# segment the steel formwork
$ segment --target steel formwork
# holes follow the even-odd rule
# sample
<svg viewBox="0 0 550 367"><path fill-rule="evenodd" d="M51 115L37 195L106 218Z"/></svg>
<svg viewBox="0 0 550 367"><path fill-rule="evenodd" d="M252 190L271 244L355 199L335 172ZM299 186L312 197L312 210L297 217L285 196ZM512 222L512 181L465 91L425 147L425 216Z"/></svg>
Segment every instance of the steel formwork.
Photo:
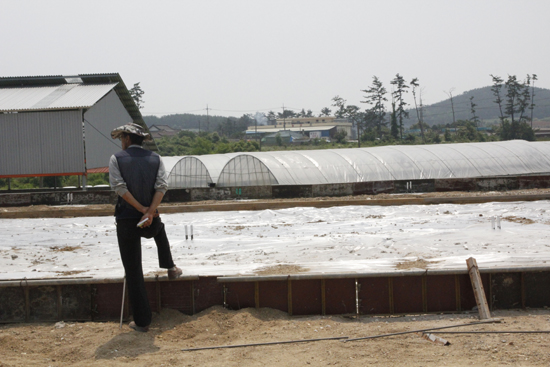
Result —
<svg viewBox="0 0 550 367"><path fill-rule="evenodd" d="M151 307L155 313L164 308L176 309L190 316L217 305L235 310L251 307L260 308L267 307L286 312L290 315L354 315L359 316L465 312L474 310L476 303L467 271L439 271L414 271L383 273L345 274L299 274L293 275L224 277L208 276L192 276L170 281L165 277L146 278L146 285ZM132 312L127 303L122 307L123 279L112 279L99 281L88 278L72 279L4 281L0 282L0 323L74 321L96 321L119 320L122 308L126 319ZM480 269L487 300L491 310L500 309L541 308L550 306L550 267L541 268Z"/></svg>

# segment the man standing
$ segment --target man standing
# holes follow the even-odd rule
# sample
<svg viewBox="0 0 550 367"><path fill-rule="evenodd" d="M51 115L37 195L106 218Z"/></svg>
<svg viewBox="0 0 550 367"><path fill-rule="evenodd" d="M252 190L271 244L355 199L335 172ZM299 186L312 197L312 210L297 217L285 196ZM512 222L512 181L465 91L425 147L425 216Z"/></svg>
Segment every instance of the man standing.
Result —
<svg viewBox="0 0 550 367"><path fill-rule="evenodd" d="M168 279L175 279L182 274L182 270L175 266L172 257L169 243L164 227L157 210L167 189L166 173L160 155L142 148L143 141L151 138L139 124L129 123L114 129L111 133L112 139L120 139L123 150L111 156L109 167L110 185L118 195L118 201L115 210L117 229L117 236L121 257L125 271L130 303L132 307L134 320L129 324L130 328L142 332L147 332L152 318L152 314L146 292L142 266L141 251L141 237L153 238L157 246L160 267L168 269Z"/></svg>

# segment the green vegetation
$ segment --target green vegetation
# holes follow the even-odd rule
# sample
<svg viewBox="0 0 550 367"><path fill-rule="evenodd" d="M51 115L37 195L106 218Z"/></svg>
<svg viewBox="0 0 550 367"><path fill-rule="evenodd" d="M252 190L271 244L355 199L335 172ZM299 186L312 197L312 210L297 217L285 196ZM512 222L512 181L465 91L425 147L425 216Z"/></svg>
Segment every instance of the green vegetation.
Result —
<svg viewBox="0 0 550 367"><path fill-rule="evenodd" d="M30 177L12 178L10 184L12 190L25 189L48 188L59 187L57 188L68 187L78 187L78 176L47 176L43 177ZM108 173L91 173L93 174L88 174L87 185L91 186L102 185L109 185L109 180ZM0 179L0 190L8 190L8 179ZM82 185L82 178L81 183Z"/></svg>
<svg viewBox="0 0 550 367"><path fill-rule="evenodd" d="M176 136L157 139L155 140L161 156L178 156L189 155L220 154L236 152L247 152L260 151L260 145L259 141L254 140L234 139L229 140L228 138L219 136L218 132L210 133L203 132L197 133L186 131L182 131ZM261 150L266 151L291 150L323 149L336 148L347 148L356 146L345 141L345 132L340 132L334 138L334 142L329 143L322 139L314 139L306 143L296 144L285 144L280 136L276 137L277 145L262 146Z"/></svg>

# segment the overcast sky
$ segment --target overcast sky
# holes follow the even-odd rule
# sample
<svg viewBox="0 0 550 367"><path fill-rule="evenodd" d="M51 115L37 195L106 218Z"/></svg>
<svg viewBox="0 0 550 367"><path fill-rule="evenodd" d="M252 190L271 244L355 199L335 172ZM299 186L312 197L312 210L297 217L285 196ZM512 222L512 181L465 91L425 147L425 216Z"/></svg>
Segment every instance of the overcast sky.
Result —
<svg viewBox="0 0 550 367"><path fill-rule="evenodd" d="M526 74L537 74L539 87L550 88L549 62L550 1L546 0L395 0L391 1L313 0L274 1L140 0L49 1L0 0L0 76L65 75L118 72L129 88L138 81L145 92L142 114L205 113L207 104L213 115L238 116L247 113L274 111L281 112L283 106L293 110L310 109L317 115L323 107L330 107L332 98L337 95L365 109L362 90L370 87L374 74L391 90L390 81L399 72L407 81L419 77L425 105L448 98L444 92L454 88L454 95L491 84L491 73L505 78L509 73L523 79Z"/></svg>

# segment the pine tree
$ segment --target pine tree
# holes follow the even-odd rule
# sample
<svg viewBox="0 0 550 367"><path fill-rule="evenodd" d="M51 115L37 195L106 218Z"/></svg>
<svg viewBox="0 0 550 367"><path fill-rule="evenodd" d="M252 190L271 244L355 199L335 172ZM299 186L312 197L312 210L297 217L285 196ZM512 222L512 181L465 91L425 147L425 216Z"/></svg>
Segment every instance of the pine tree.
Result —
<svg viewBox="0 0 550 367"><path fill-rule="evenodd" d="M470 99L470 107L472 115L472 119L469 120L474 123L476 127L478 127L479 119L476 114L476 109L474 108L478 105L474 103L474 96L471 96Z"/></svg>
<svg viewBox="0 0 550 367"><path fill-rule="evenodd" d="M407 88L409 87L406 83L403 77L396 73L396 77L389 83L397 87L392 93L395 100L397 107L396 112L399 124L400 138L403 139L403 132L404 128L403 123L403 119L409 117L409 115L405 108L408 104L404 100L404 94L407 93Z"/></svg>
<svg viewBox="0 0 550 367"><path fill-rule="evenodd" d="M415 92L417 87L419 87L418 78L414 78L410 83L412 87L412 92L416 111L417 115L418 123L420 127L422 140L424 144L425 142L425 138L423 124L422 120L420 116L419 109L416 100L416 94Z"/></svg>
<svg viewBox="0 0 550 367"><path fill-rule="evenodd" d="M391 120L390 125L390 131L393 138L397 140L399 137L399 129L397 121L396 106L395 102L392 97L392 110L390 120Z"/></svg>
<svg viewBox="0 0 550 367"><path fill-rule="evenodd" d="M130 95L134 101L138 109L142 109L144 106L144 102L143 98L144 92L141 88L140 86L140 82L134 84L133 89L132 87L129 91Z"/></svg>
<svg viewBox="0 0 550 367"><path fill-rule="evenodd" d="M382 127L387 125L386 120L385 122L386 108L384 102L387 102L387 96L386 98L387 91L380 80L375 76L373 76L373 82L372 86L367 89L362 91L366 93L365 100L360 103L366 103L372 106L370 109L376 117L374 123L377 134L380 139L382 138Z"/></svg>

